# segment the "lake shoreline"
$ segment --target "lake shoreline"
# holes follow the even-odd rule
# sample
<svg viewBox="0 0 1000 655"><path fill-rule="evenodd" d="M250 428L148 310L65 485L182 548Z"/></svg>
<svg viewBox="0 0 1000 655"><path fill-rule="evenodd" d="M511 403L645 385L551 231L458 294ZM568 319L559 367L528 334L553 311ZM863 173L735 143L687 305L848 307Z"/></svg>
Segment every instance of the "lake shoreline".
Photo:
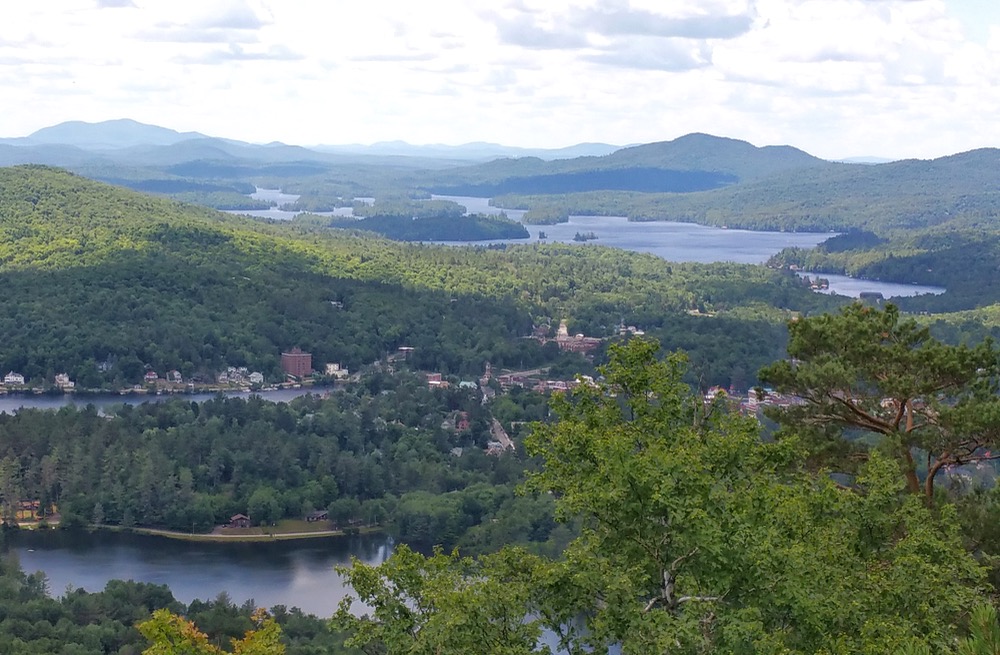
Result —
<svg viewBox="0 0 1000 655"><path fill-rule="evenodd" d="M47 523L45 528L40 527L40 522L20 522L14 532L22 531L45 532L50 530L70 533L81 529L89 533L100 532L143 535L178 541L201 543L271 543L281 541L296 541L375 535L384 533L384 526L367 526L358 528L321 530L305 532L284 532L273 531L269 532L262 528L251 528L251 530L262 530L258 533L193 533L149 527L127 527L112 525L92 525L69 528L62 528L57 522Z"/></svg>

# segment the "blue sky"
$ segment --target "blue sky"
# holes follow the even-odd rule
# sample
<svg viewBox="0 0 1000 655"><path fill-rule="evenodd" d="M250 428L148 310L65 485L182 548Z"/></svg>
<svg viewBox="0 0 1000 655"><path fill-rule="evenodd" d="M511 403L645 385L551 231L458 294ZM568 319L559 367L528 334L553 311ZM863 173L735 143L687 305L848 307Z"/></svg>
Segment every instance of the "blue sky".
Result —
<svg viewBox="0 0 1000 655"><path fill-rule="evenodd" d="M622 144L665 140L697 131L744 139L756 144L791 144L828 159L852 156L933 157L1000 143L1000 2L993 0L438 0L171 0L51 0L6 4L0 27L0 109L4 118L1 136L18 136L66 120L95 121L126 117L177 129L258 142L280 141L305 145L372 142L399 139L415 143L497 142L531 147L556 147L590 140Z"/></svg>

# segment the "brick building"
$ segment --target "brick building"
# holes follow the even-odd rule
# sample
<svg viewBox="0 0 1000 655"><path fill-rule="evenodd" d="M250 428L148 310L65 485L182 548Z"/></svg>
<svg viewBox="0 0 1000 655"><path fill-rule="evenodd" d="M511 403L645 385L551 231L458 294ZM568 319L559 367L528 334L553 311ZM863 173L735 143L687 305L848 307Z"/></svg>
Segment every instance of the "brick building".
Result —
<svg viewBox="0 0 1000 655"><path fill-rule="evenodd" d="M295 347L289 352L282 352L281 357L281 365L282 369L286 374L301 378L311 375L312 369L311 353L306 353Z"/></svg>

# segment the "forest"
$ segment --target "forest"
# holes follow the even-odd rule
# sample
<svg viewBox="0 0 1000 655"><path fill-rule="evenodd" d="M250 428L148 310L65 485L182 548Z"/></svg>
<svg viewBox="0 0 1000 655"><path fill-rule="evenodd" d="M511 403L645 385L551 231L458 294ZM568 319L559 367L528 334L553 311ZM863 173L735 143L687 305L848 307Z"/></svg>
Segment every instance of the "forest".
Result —
<svg viewBox="0 0 1000 655"><path fill-rule="evenodd" d="M550 399L551 418L534 423L522 444L531 458L516 482L521 499L545 499L567 540L555 553L502 542L479 552L399 546L388 560L371 566L357 561L342 570L367 613L351 612L353 598L345 599L324 633L292 610L274 607L272 616L234 607L225 599L186 608L173 604L166 588L114 582L101 594L70 593L57 602L44 597L44 577L23 575L8 559L3 572L8 597L29 598L0 627L25 642L24 653L79 629L67 618L56 635L47 627L80 603L104 604L105 612L92 615L104 639L120 644L137 636L125 620L131 619L156 652L218 653L218 639L234 626L249 628L233 652L294 653L320 639L322 653L438 653L499 652L523 655L554 652L538 643L544 632L571 655L619 649L623 653L675 652L954 654L991 653L1000 627L993 596L1000 540L994 528L1000 500L995 488L977 485L968 472L993 464L999 401L1000 353L992 343L946 346L892 306L880 310L858 304L792 323L788 355L760 373L777 391L800 394L803 403L768 410L780 428L766 436L759 421L732 411L724 398L706 404L684 381L685 358L640 337L612 347L598 382ZM49 618L33 627L26 617L44 607ZM136 606L123 615L114 606L126 594ZM932 468L921 473L913 467L925 455Z"/></svg>
<svg viewBox="0 0 1000 655"><path fill-rule="evenodd" d="M522 224L502 216L479 214L463 216L437 215L425 216L373 215L362 218L346 218L319 216L312 214L299 214L293 221L335 229L357 230L375 233L392 240L407 241L478 241L508 239L527 239L530 235Z"/></svg>
<svg viewBox="0 0 1000 655"><path fill-rule="evenodd" d="M340 527L375 526L405 544L384 564L344 570L368 616L339 611L330 625L281 607L268 618L224 599L184 608L164 588L113 583L101 595L72 592L52 600L43 577L26 575L5 557L0 585L0 653L37 653L73 641L81 652L172 652L166 644L191 639L190 652L217 652L245 634L247 652L358 652L399 653L536 652L543 630L573 655L619 646L624 653L973 653L999 630L992 594L998 574L1000 497L991 485L998 444L1000 356L986 334L998 320L987 292L976 302L974 277L990 281L991 240L974 238L982 222L974 210L945 220L922 214L881 223L858 216L860 231L834 237L815 253L785 252L767 266L680 264L608 248L550 244L463 248L411 244L301 221L280 223L233 216L86 180L52 168L27 166L0 170L0 278L5 312L0 316L0 365L41 381L67 370L87 388L132 384L149 367L195 375L243 364L279 377L278 354L292 345L364 373L343 389L278 405L254 398L79 409L0 415L0 506L7 517L24 497L59 507L62 529L161 527L200 533L240 512L265 525L323 508ZM860 252L888 252L868 263L933 268L949 264L920 257L961 250L967 259L968 285L954 283L962 271L944 268L952 295L904 301L903 310L947 308L963 312L910 318L894 306L873 308L810 292L786 266L813 256L846 265ZM483 405L481 392L460 387L429 389L423 372L439 372L456 382L478 376L488 360L499 369L547 367L567 376L587 371L595 382L552 397L517 389ZM702 393L709 385L768 388L793 402L771 406L762 422L740 414L723 396L707 404ZM592 361L527 336L566 320L572 332L604 338ZM484 453L493 418L510 429L516 449L497 457ZM403 345L413 348L411 359L389 370L387 356ZM628 337L627 325L638 326L649 338Z"/></svg>
<svg viewBox="0 0 1000 655"><path fill-rule="evenodd" d="M456 374L480 373L486 359L501 367L529 368L553 361L559 353L525 338L536 324L556 325L566 318L574 331L600 337L612 336L622 321L654 330L663 325L685 330L669 335L670 347L685 345L696 365L713 372L706 383L728 385L733 374L750 382L762 359L744 360L738 353L749 347L771 355L783 348L783 321L794 311L810 313L837 306L838 300L807 291L794 274L749 265L668 263L653 256L598 247L582 249L560 244L477 248L412 245L315 226L255 220L144 196L42 166L0 169L0 273L6 311L0 317L0 366L40 381L66 371L85 388L118 388L140 381L145 368L209 376L227 366L247 366L279 379L279 353L294 346L313 353L315 362L339 362L354 370L404 346L414 347L413 368ZM731 328L743 321L750 330L762 325L769 340L759 346L724 347L739 337ZM715 314L709 325L685 318L690 310ZM700 336L707 331L727 341L714 343Z"/></svg>
<svg viewBox="0 0 1000 655"><path fill-rule="evenodd" d="M268 402L257 395L248 399L220 397L200 404L177 399L170 402L120 406L110 414L100 415L95 408L24 411L0 417L0 504L4 516L13 516L19 499L38 499L42 507L58 506L62 528L98 525L165 528L185 532L206 532L238 513L250 515L256 525L271 526L283 519L301 519L312 510L326 510L337 527L387 525L394 537L418 547L461 545L474 553L492 550L507 542L544 543L555 528L550 501L514 497L513 487L522 477L527 462L515 453L497 457L484 455L494 414L507 423L545 420L544 397L527 391L502 400L491 413L477 392L461 389L429 389L421 376L382 373L328 397L305 396L289 404ZM456 430L454 416L462 411L469 427Z"/></svg>

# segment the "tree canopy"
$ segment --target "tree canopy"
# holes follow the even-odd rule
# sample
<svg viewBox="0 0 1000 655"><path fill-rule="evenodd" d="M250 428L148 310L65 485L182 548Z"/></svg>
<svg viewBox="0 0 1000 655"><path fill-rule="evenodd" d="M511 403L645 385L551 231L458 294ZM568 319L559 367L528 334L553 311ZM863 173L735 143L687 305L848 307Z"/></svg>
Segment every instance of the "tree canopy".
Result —
<svg viewBox="0 0 1000 655"><path fill-rule="evenodd" d="M928 328L919 326L913 319L901 317L898 309L891 305L881 310L855 303L836 313L790 321L789 358L763 368L758 377L781 393L792 394L799 402L771 413L789 431L800 432L807 427L817 428L823 442L843 442L845 429L879 435L881 445L898 461L910 492L933 498L935 477L943 469L996 458L993 451L1000 436L1000 399L997 395L1000 376L1000 354L988 338L977 345L947 345L930 336ZM921 486L915 457L925 457L925 477Z"/></svg>
<svg viewBox="0 0 1000 655"><path fill-rule="evenodd" d="M541 470L530 477L527 490L555 495L559 517L582 520L582 532L558 559L524 558L520 576L497 575L486 561L473 569L468 561L438 553L427 561L407 550L378 568L357 563L349 575L363 601L375 599L375 612L359 619L350 617L344 604L337 624L354 631L356 643L384 653L460 652L463 635L493 628L510 618L510 608L497 593L478 597L476 620L467 629L424 634L421 626L458 624L462 606L441 600L471 586L482 587L502 579L506 598L518 598L522 625L552 632L559 647L572 653L601 652L616 644L625 653L673 652L678 653L896 653L905 648L927 647L933 652L951 652L960 622L986 591L985 573L963 546L952 507L933 515L915 496L902 494L902 482L890 460L875 454L865 466L856 489L846 489L797 467L800 451L794 439L762 442L757 424L714 407L706 409L681 381L683 362L677 355L657 360L655 342L636 340L613 348L601 383L582 386L554 405L559 421L536 427L526 446L544 462ZM503 652L525 652L537 633L527 629L504 632ZM412 596L413 589L442 591L429 603ZM426 643L426 649L407 650L413 642ZM500 561L521 555L508 549Z"/></svg>

